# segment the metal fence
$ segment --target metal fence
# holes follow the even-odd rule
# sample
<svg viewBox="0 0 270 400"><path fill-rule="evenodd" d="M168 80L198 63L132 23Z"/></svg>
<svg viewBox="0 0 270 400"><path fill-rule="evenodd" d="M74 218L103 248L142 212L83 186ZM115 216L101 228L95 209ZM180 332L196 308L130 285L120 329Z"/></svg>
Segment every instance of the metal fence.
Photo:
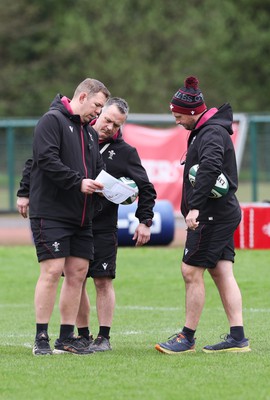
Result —
<svg viewBox="0 0 270 400"><path fill-rule="evenodd" d="M22 170L25 162L32 155L32 141L33 131L38 119L0 119L0 213L10 213L16 211L16 193L18 188ZM242 160L240 170L240 182L239 189L242 201L250 202L268 200L270 199L270 115L247 115L248 126L245 146L242 150ZM130 114L127 122L161 127L167 125L174 125L174 120L172 116L168 114L161 115L151 114Z"/></svg>

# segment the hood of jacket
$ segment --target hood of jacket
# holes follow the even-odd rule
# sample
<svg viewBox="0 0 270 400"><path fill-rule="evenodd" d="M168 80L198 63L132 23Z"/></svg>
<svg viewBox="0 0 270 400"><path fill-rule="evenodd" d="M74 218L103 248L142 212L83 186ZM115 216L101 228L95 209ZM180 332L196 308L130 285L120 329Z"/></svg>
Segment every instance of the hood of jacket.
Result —
<svg viewBox="0 0 270 400"><path fill-rule="evenodd" d="M68 118L76 123L81 123L80 115L71 113L67 108L64 103L66 101L70 102L70 100L66 97L61 94L57 94L51 104L49 108L49 110L58 110Z"/></svg>
<svg viewBox="0 0 270 400"><path fill-rule="evenodd" d="M233 133L232 125L233 121L233 114L232 109L229 103L226 103L217 109L212 109L208 110L201 116L197 122L195 127L192 131L192 135L197 133L201 128L211 124L212 125L217 125L221 126L227 130L230 135L234 134Z"/></svg>

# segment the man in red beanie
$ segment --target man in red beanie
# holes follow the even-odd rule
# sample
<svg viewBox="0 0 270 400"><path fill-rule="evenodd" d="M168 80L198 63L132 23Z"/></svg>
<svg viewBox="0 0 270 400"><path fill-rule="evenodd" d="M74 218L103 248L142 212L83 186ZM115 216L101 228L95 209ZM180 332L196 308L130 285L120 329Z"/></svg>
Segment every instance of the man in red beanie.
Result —
<svg viewBox="0 0 270 400"><path fill-rule="evenodd" d="M162 353L171 354L178 354L195 351L195 332L201 316L205 300L204 273L207 269L216 285L230 326L230 333L226 335L221 342L214 345L204 346L203 351L207 353L228 352L245 352L250 351L249 341L244 334L242 311L242 300L241 293L233 273L234 253L234 233L241 219L241 211L239 203L235 194L238 184L237 166L233 144L230 136L233 134L232 126L233 118L231 106L227 103L218 108L207 109L203 96L198 86L199 82L197 78L190 76L185 81L185 85L176 92L171 101L170 108L177 124L181 125L190 132L184 170L181 210L187 225L187 235L182 262L182 275L185 283L186 295L186 315L184 327L180 332L174 335L166 342L157 344L155 348ZM209 197L217 179L222 172L226 175L229 185L228 193L219 198L213 198ZM189 173L190 167L199 164L194 187L189 180Z"/></svg>

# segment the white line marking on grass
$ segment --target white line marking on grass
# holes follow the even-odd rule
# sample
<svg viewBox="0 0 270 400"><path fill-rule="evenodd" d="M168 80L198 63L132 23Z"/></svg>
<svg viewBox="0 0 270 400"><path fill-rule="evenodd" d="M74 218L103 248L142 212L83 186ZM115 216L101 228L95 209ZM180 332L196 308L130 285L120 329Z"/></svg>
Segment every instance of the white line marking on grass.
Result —
<svg viewBox="0 0 270 400"><path fill-rule="evenodd" d="M34 347L33 346L33 344L27 343L23 343L23 347L30 348Z"/></svg>
<svg viewBox="0 0 270 400"><path fill-rule="evenodd" d="M162 311L166 312L171 311L173 312L178 311L183 309L183 307L163 307L147 306L131 305L127 305L125 306L116 306L116 309L123 310L147 311ZM33 307L33 305L31 304L13 303L15 304L0 304L0 308L26 308ZM258 313L268 313L270 312L270 308L243 308L244 313L245 312ZM217 311L223 310L223 308L219 307L215 308L205 308L206 311L216 310Z"/></svg>
<svg viewBox="0 0 270 400"><path fill-rule="evenodd" d="M34 305L30 304L15 303L11 304L0 304L0 308L25 308L34 307L32 306Z"/></svg>
<svg viewBox="0 0 270 400"><path fill-rule="evenodd" d="M178 311L182 308L172 307L162 307L144 306L139 306L133 305L135 306L116 306L117 309L143 311Z"/></svg>
<svg viewBox="0 0 270 400"><path fill-rule="evenodd" d="M179 311L183 309L183 307L161 307L145 306L141 306L133 305L135 306L128 305L126 306L116 306L117 309L121 310L125 310L146 311L165 311L163 312L172 311ZM270 312L270 308L244 308L243 310L244 312L259 313L268 313ZM206 311L216 310L217 311L223 310L223 308L219 307L217 308L205 308Z"/></svg>
<svg viewBox="0 0 270 400"><path fill-rule="evenodd" d="M26 338L30 336L30 334L5 334L2 336L0 333L0 339L1 337L5 338L3 337L9 338Z"/></svg>
<svg viewBox="0 0 270 400"><path fill-rule="evenodd" d="M33 344L34 342L30 344L31 343L24 343L20 344L20 343L9 342L6 341L1 343L3 346L18 347L22 347L20 346L27 348L32 348L33 346Z"/></svg>

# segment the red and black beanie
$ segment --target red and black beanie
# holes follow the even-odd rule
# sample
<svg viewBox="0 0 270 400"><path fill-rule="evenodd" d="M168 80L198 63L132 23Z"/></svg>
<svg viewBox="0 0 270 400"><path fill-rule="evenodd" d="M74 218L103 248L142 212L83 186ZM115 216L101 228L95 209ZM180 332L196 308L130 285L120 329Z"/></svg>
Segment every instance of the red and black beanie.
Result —
<svg viewBox="0 0 270 400"><path fill-rule="evenodd" d="M195 77L191 76L186 78L184 84L185 86L179 89L174 95L171 101L170 106L171 112L183 114L194 115L204 112L207 108L204 102L204 98L198 86L200 81Z"/></svg>

